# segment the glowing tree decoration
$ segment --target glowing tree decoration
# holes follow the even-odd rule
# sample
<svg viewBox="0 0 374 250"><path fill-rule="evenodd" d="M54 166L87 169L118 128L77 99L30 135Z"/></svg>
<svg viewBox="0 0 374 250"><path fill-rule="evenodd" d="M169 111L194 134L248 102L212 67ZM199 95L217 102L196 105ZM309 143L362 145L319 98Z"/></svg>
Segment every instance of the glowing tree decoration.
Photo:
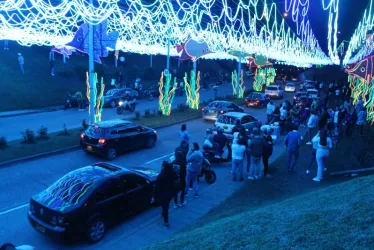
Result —
<svg viewBox="0 0 374 250"><path fill-rule="evenodd" d="M260 68L256 69L255 75L254 79L253 88L255 91L261 91L263 86L264 84L265 86L265 79L263 74L262 73L262 69L258 69Z"/></svg>
<svg viewBox="0 0 374 250"><path fill-rule="evenodd" d="M260 68L256 69L255 77L255 80L253 86L253 87L255 91L261 91L264 85L267 86L273 84L276 76L276 72L274 68Z"/></svg>
<svg viewBox="0 0 374 250"><path fill-rule="evenodd" d="M276 72L274 68L267 68L267 71L264 73L267 75L266 80L266 86L268 86L274 83L276 75Z"/></svg>
<svg viewBox="0 0 374 250"><path fill-rule="evenodd" d="M200 70L198 73L196 78L195 73L193 69L190 74L190 82L188 82L187 77L187 73L185 73L184 82L184 86L187 98L187 103L189 107L193 109L197 109L199 108L200 96L199 92L200 88Z"/></svg>
<svg viewBox="0 0 374 250"><path fill-rule="evenodd" d="M0 40L14 40L24 46L39 45L55 46L60 49L73 39L75 33L83 23L98 25L108 19L108 32L118 31L119 37L115 50L144 54L161 54L166 55L169 42L172 47L181 44L190 38L201 41L206 41L209 48L213 53L205 55L201 58L212 59L236 59L227 53L232 50L237 50L246 53L256 53L297 66L301 65L324 64L331 64L331 60L322 51L310 28L304 28L300 39L288 28L284 19L280 20L276 4L266 0L261 1L255 0L246 1L240 0L236 6L225 0L174 1L162 0L147 2L136 0L97 0L95 6L90 6L86 0L55 1L51 0L38 1L34 0L19 0L15 1L0 1ZM178 56L177 50L170 50L170 56Z"/></svg>
<svg viewBox="0 0 374 250"><path fill-rule="evenodd" d="M163 71L160 79L159 94L160 92L159 101L159 109L163 115L167 115L167 116L171 114L172 103L175 95L175 91L177 86L176 78L174 78L173 88L171 85L172 80L172 76L168 71L165 75ZM165 78L165 85L164 82L164 76Z"/></svg>
<svg viewBox="0 0 374 250"><path fill-rule="evenodd" d="M90 99L90 93L89 76L87 71L86 76L86 81L87 89L86 94L87 98L89 101L90 105L93 105L94 105L95 109L95 116L94 114L95 123L98 122L100 122L102 118L102 111L104 103L104 99L103 94L104 96L105 85L103 82L103 77L101 78L100 91L98 96L97 93L97 88L98 82L97 75L95 72L94 77L94 82L96 83L96 87L94 89L94 94L95 98L93 103L91 104ZM90 108L89 111L90 113Z"/></svg>
<svg viewBox="0 0 374 250"><path fill-rule="evenodd" d="M234 96L238 98L243 98L245 89L244 83L243 72L241 72L240 81L240 83L237 82L238 79L236 70L235 69L232 73L232 78L233 96Z"/></svg>

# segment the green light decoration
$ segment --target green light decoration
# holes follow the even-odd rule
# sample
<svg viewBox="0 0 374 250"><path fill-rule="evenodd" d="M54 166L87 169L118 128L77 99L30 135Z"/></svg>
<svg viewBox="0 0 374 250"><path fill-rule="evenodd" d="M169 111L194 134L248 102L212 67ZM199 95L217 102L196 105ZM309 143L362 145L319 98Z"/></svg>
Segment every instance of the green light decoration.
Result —
<svg viewBox="0 0 374 250"><path fill-rule="evenodd" d="M162 72L160 80L159 93L160 93L159 100L159 109L163 115L169 116L171 113L171 109L173 100L175 95L175 91L177 86L176 78L174 78L174 83L172 88L171 85L172 77L170 73L168 73L164 75L164 72ZM164 82L164 76L165 78L165 85Z"/></svg>
<svg viewBox="0 0 374 250"><path fill-rule="evenodd" d="M238 98L243 98L245 89L244 83L243 72L241 72L240 81L240 83L238 83L238 79L236 70L235 69L232 73L232 78L233 96L234 96Z"/></svg>
<svg viewBox="0 0 374 250"><path fill-rule="evenodd" d="M353 76L352 75L348 75L348 81L350 85L348 86L351 88L352 92L351 97L353 100L353 104L356 105L361 96L364 103L364 107L366 107L367 113L367 120L373 124L374 122L374 79L372 79L370 83L362 78Z"/></svg>
<svg viewBox="0 0 374 250"><path fill-rule="evenodd" d="M261 91L263 86L264 85L268 86L274 83L276 75L276 72L274 68L257 68L255 74L255 80L253 85L253 89L256 91Z"/></svg>
<svg viewBox="0 0 374 250"><path fill-rule="evenodd" d="M97 73L95 73L94 76L95 87L94 90L95 102L94 100L93 104L95 107L95 116L94 114L95 123L100 122L102 119L102 112L104 103L104 99L103 97L105 88L105 84L103 82L103 76L101 79L100 90L99 95L97 95L98 89L97 91L98 86L98 82ZM90 104L90 92L89 75L87 71L86 74L86 82L87 88L86 95L89 102ZM88 109L89 111L89 115L90 113L90 109Z"/></svg>
<svg viewBox="0 0 374 250"><path fill-rule="evenodd" d="M276 75L276 70L273 68L267 68L267 77L266 86L268 86L274 83Z"/></svg>
<svg viewBox="0 0 374 250"><path fill-rule="evenodd" d="M200 70L198 73L196 78L195 76L195 72L196 71L192 70L190 76L190 82L187 81L187 73L185 73L184 82L185 83L184 86L187 98L187 104L190 108L194 109L198 109L199 108L200 96L199 92L200 88Z"/></svg>

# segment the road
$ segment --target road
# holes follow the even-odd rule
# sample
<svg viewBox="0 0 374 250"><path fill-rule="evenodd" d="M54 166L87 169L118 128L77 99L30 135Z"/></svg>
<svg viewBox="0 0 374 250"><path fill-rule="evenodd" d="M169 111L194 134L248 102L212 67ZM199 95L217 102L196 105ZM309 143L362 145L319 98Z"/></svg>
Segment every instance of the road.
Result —
<svg viewBox="0 0 374 250"><path fill-rule="evenodd" d="M0 133L0 137L5 136L8 141L12 140L21 139L21 132L25 131L25 129L30 129L36 132L42 126L46 127L49 133L51 133L64 130L62 129L65 123L68 129L82 127L82 120L88 118L88 114L87 110L80 112L76 109L70 109L68 110L63 110L33 114L9 117L0 118L0 126L2 129ZM122 118L129 118L135 115L125 110L125 115L118 115L116 109L108 108L104 108L103 113L103 120L108 120ZM139 100L136 109L143 116L146 109L158 109L158 100L156 97L154 101ZM232 95L232 87L230 83L225 83L219 87L217 95L220 96ZM214 97L214 91L210 88L209 90L200 90L200 101L208 100ZM179 96L174 98L173 108L176 108L178 104L186 104L186 96ZM245 82L246 89L252 89L253 82L249 80Z"/></svg>
<svg viewBox="0 0 374 250"><path fill-rule="evenodd" d="M188 196L186 207L180 209L172 210L170 220L172 227L168 230L163 229L160 214L160 208L151 208L126 221L109 231L103 241L95 245L88 245L84 243L79 243L72 245L61 245L45 237L37 232L29 225L26 214L28 209L28 202L31 196L39 192L70 171L103 160L78 150L68 153L18 164L0 169L0 189L4 191L0 192L0 242L12 242L17 245L27 244L36 246L40 249L135 249L166 238L206 213L212 208L230 196L242 184L231 182L230 163L214 166L217 176L217 182L211 186L201 181L201 196L197 199ZM154 149L146 149L127 153L117 158L113 163L128 167L141 166L159 170L162 160L169 158L179 142L177 138L180 125L169 127L158 130L159 139ZM187 123L192 141L203 142L206 128L211 127L213 123L206 123L201 118ZM263 121L266 117L266 109L250 109L246 108L246 112ZM274 149L272 161L285 150L281 138ZM286 99L290 100L293 96L286 93ZM282 101L274 101L279 104ZM131 245L125 244L131 241Z"/></svg>

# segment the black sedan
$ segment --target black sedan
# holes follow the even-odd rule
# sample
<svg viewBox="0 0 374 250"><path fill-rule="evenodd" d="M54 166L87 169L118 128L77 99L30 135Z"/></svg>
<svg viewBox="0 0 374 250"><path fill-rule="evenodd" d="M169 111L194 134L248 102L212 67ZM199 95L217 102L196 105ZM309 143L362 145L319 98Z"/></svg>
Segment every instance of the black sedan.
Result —
<svg viewBox="0 0 374 250"><path fill-rule="evenodd" d="M263 93L257 92L253 92L255 93L251 93L246 99L245 97L245 102L246 106L251 107L264 107L270 102L270 98L269 98Z"/></svg>
<svg viewBox="0 0 374 250"><path fill-rule="evenodd" d="M153 129L127 121L121 120L112 120L108 121L104 121L90 126L81 134L80 143L83 150L88 153L100 154L110 160L116 159L117 155L126 151L142 148L150 148L155 145L157 138L157 132Z"/></svg>
<svg viewBox="0 0 374 250"><path fill-rule="evenodd" d="M129 169L105 163L98 163L75 170L67 174L45 190L32 197L30 201L30 208L28 212L28 218L30 223L37 231L54 239L63 241L72 239L76 236L86 236L89 241L93 243L100 241L106 232L107 227L119 220L123 219L148 207L154 203L154 187L155 181L158 175L158 171L140 168L136 169Z"/></svg>
<svg viewBox="0 0 374 250"><path fill-rule="evenodd" d="M235 104L231 102L225 101L213 101L208 105L204 108L202 110L202 114L204 119L206 120L210 120L215 121L218 119L219 115L230 112L239 112L244 113L244 109Z"/></svg>

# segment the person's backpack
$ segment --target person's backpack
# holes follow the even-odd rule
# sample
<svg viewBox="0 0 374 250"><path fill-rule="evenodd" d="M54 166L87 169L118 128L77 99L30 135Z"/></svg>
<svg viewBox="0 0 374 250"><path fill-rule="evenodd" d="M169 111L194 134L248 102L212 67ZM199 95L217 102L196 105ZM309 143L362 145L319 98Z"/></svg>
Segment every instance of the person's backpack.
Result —
<svg viewBox="0 0 374 250"><path fill-rule="evenodd" d="M256 138L252 139L250 150L251 154L251 156L258 158L262 157L263 153L264 146L264 142L265 142L263 138Z"/></svg>
<svg viewBox="0 0 374 250"><path fill-rule="evenodd" d="M175 179L173 184L175 189L178 190L179 190L181 185L180 178L180 166L175 164L173 164L173 170L176 176L176 179Z"/></svg>

